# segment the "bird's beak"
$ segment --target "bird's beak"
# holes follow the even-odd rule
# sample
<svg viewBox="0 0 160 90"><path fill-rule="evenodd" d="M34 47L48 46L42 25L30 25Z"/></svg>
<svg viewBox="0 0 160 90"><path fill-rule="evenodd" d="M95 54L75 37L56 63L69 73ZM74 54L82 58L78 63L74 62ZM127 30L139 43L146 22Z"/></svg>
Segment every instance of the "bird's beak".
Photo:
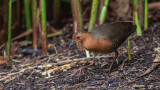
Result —
<svg viewBox="0 0 160 90"><path fill-rule="evenodd" d="M72 41L69 46L69 48L70 48L77 43L75 42L77 41L72 40Z"/></svg>

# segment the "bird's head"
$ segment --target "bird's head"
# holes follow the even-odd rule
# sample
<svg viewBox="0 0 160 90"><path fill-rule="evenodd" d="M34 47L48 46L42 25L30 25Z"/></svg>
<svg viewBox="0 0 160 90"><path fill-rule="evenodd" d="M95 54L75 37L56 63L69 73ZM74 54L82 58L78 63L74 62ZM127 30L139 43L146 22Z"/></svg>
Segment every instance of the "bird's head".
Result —
<svg viewBox="0 0 160 90"><path fill-rule="evenodd" d="M76 44L76 41L78 43L82 43L86 38L86 36L87 32L82 31L78 31L80 32L76 32L73 36L72 38L72 42L71 42L69 47L70 47Z"/></svg>
<svg viewBox="0 0 160 90"><path fill-rule="evenodd" d="M87 32L84 32L80 31L82 32L77 32L73 35L72 39L77 42L82 42L84 39L85 41L86 35Z"/></svg>

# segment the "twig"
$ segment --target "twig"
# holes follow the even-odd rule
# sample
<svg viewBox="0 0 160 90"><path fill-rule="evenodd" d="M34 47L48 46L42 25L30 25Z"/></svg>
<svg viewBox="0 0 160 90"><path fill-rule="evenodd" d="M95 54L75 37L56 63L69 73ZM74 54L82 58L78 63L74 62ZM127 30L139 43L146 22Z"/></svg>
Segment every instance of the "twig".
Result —
<svg viewBox="0 0 160 90"><path fill-rule="evenodd" d="M55 45L53 45L54 49L56 53L57 55L58 53L58 51Z"/></svg>
<svg viewBox="0 0 160 90"><path fill-rule="evenodd" d="M33 32L32 29L28 29L30 30L27 30L23 33L19 35L12 39L12 41L19 39L28 35L32 33Z"/></svg>
<svg viewBox="0 0 160 90"><path fill-rule="evenodd" d="M5 76L7 77L0 78L0 81L5 81L7 79L11 77L9 76Z"/></svg>
<svg viewBox="0 0 160 90"><path fill-rule="evenodd" d="M42 75L48 75L50 78L50 74L53 72L63 69L68 69L72 67L70 66L75 66L76 62L71 62L70 64L66 64L62 66L57 67L43 72L42 71Z"/></svg>
<svg viewBox="0 0 160 90"><path fill-rule="evenodd" d="M26 78L29 79L35 71L30 72L32 73Z"/></svg>
<svg viewBox="0 0 160 90"><path fill-rule="evenodd" d="M123 70L125 62L129 59L127 57L123 62L120 68L120 70Z"/></svg>
<svg viewBox="0 0 160 90"><path fill-rule="evenodd" d="M8 79L4 82L6 83L13 80L17 78L17 76L13 76L14 77L10 77L10 79Z"/></svg>
<svg viewBox="0 0 160 90"><path fill-rule="evenodd" d="M62 31L60 31L50 34L47 35L47 38L53 37L57 36L62 35Z"/></svg>

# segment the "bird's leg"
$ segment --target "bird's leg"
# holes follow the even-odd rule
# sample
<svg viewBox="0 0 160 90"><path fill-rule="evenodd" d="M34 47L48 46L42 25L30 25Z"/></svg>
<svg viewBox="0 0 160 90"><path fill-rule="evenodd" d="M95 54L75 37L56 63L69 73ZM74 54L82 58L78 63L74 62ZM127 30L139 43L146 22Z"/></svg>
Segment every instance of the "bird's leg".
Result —
<svg viewBox="0 0 160 90"><path fill-rule="evenodd" d="M81 71L87 68L92 66L93 64L94 66L95 60L95 56L97 55L93 54L93 58L92 62L88 65L82 67L74 71L74 73L69 76L72 77L78 73L79 73L78 76L80 76Z"/></svg>
<svg viewBox="0 0 160 90"><path fill-rule="evenodd" d="M111 65L110 65L109 69L105 69L103 72L103 73L106 72L110 72L113 66L113 65L117 59L118 55L118 53L119 52L115 51L115 58Z"/></svg>

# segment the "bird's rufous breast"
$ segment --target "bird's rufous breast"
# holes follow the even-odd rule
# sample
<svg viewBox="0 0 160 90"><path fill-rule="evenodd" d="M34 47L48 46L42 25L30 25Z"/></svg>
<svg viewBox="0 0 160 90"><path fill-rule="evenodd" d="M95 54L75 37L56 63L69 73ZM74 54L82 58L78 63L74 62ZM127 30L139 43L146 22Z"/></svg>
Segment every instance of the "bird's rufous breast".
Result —
<svg viewBox="0 0 160 90"><path fill-rule="evenodd" d="M96 40L95 38L94 40L94 37L92 35L88 34L87 33L86 38L82 43L83 47L88 50L96 53L106 53L110 52L113 48L113 45L111 41L107 38L102 37L98 37L100 38Z"/></svg>

